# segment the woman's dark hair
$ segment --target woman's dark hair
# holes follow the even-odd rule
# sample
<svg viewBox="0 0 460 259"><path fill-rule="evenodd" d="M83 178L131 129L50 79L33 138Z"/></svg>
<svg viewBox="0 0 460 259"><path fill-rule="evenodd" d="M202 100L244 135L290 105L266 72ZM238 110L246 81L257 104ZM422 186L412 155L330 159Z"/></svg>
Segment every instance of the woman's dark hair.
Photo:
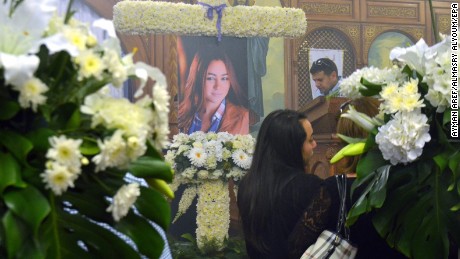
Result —
<svg viewBox="0 0 460 259"><path fill-rule="evenodd" d="M307 137L305 130L300 122L306 119L305 114L290 110L278 110L270 113L264 120L258 134L252 162L250 169L241 182L241 186L246 186L239 189L237 202L242 220L243 229L246 239L250 242L260 251L269 251L268 245L261 234L275 228L280 227L276 219L271 216L275 210L279 207L281 194L284 186L298 174L304 173L304 163L302 155L302 150L303 144Z"/></svg>
<svg viewBox="0 0 460 259"><path fill-rule="evenodd" d="M190 66L190 68L184 91L184 99L179 103L178 118L178 125L179 129L189 128L196 112L203 106L204 94L203 88L205 84L207 70L210 63L216 60L220 60L225 64L230 82L231 87L227 96L234 105L243 105L247 99L247 94L243 93L242 89L237 80L234 68L230 59L222 49L217 46L212 45L208 45L198 50L195 55Z"/></svg>

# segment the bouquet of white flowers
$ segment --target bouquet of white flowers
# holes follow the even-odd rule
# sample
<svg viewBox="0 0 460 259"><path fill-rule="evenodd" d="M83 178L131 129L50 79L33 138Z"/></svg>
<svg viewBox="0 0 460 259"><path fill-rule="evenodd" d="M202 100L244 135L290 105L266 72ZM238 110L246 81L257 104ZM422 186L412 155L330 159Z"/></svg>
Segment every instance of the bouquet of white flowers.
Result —
<svg viewBox="0 0 460 259"><path fill-rule="evenodd" d="M227 238L230 220L230 213L229 209L230 203L228 182L231 178L234 183L242 178L251 165L255 139L250 135L232 135L226 132L212 133L195 132L189 135L182 133L175 135L165 157L166 161L170 163L176 172L172 187L173 191L181 184L187 185L179 202L179 207L173 223L188 210L194 199L198 196L197 211L197 225L196 236L198 248L204 252L218 251L223 249ZM233 193L236 193L236 184Z"/></svg>
<svg viewBox="0 0 460 259"><path fill-rule="evenodd" d="M410 48L396 48L391 51L390 58L394 61L398 61L400 66L389 69L365 68L357 71L341 83L341 93L351 98L362 96L374 96L381 100L380 113L376 118L370 118L351 107L348 112L342 116L350 119L369 131L369 139L354 139L344 136L338 136L351 143L344 148L330 161L334 163L348 155L362 155L357 167L357 180L352 188L364 187L364 192L348 213L348 224L353 224L359 216L370 211L376 212L372 222L380 235L385 238L390 245L395 247L407 256L413 258L447 258L450 242L460 244L460 140L452 129L458 122L458 85L453 83L451 38L447 37L441 42L429 48L423 39Z"/></svg>
<svg viewBox="0 0 460 259"><path fill-rule="evenodd" d="M79 257L124 258L158 257L162 253L164 241L151 222L165 229L169 227L170 213L168 204L161 193L173 196L165 181L172 181L171 168L165 163L159 152L168 142L168 123L169 99L164 75L157 69L142 63L133 63L132 54L121 57L121 48L112 24L106 20L99 20L93 25L107 31L109 38L100 44L86 25L72 19L70 9L64 18L57 15L57 0L5 0L0 3L0 166L0 214L2 219L0 235L0 257L47 258ZM126 99L115 99L105 94L108 83L119 88L130 77L140 79L140 87L136 96L139 100L133 104ZM135 176L149 180L157 189L148 188L125 178L128 171ZM155 80L153 99L147 96L140 98L148 78Z"/></svg>
<svg viewBox="0 0 460 259"><path fill-rule="evenodd" d="M255 140L251 135L232 135L226 132L212 133L195 132L189 135L182 133L175 135L165 157L166 161L170 163L176 172L175 180L184 183L197 183L207 179L212 180L221 179L225 181L231 178L236 181L242 178L251 165L252 160L252 156Z"/></svg>

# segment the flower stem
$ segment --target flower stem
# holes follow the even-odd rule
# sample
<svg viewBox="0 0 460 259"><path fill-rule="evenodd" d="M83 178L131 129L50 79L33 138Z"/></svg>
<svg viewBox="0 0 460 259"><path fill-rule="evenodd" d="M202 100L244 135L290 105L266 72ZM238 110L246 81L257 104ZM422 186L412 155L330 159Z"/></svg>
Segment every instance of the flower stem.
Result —
<svg viewBox="0 0 460 259"><path fill-rule="evenodd" d="M439 38L439 34L437 30L437 27L434 12L432 2L432 0L428 0L430 9L431 21L431 23L434 35L435 43L440 42Z"/></svg>
<svg viewBox="0 0 460 259"><path fill-rule="evenodd" d="M73 0L70 0L68 4L65 16L64 23L65 24L67 24L72 16L74 12L72 10L71 12L71 7L73 3Z"/></svg>
<svg viewBox="0 0 460 259"><path fill-rule="evenodd" d="M51 192L50 191L49 197L51 208L51 219L53 227L54 242L56 243L55 248L56 246L56 258L62 258L61 253L60 237L58 231L58 218L56 210L55 201L55 197L53 193Z"/></svg>

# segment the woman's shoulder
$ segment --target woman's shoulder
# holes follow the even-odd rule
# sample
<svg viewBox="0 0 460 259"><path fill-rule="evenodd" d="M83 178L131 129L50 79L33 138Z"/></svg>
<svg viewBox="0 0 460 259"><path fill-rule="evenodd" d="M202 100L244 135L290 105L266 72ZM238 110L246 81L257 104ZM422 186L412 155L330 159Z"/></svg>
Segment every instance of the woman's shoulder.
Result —
<svg viewBox="0 0 460 259"><path fill-rule="evenodd" d="M249 110L246 108L242 106L236 105L229 101L228 101L226 105L227 106L226 109L229 113L236 116L236 115L245 117L249 117Z"/></svg>
<svg viewBox="0 0 460 259"><path fill-rule="evenodd" d="M300 174L296 174L296 175L291 182L296 185L301 185L304 187L309 187L314 188L319 187L324 185L324 179L322 179L316 175L311 174L307 173L298 173Z"/></svg>

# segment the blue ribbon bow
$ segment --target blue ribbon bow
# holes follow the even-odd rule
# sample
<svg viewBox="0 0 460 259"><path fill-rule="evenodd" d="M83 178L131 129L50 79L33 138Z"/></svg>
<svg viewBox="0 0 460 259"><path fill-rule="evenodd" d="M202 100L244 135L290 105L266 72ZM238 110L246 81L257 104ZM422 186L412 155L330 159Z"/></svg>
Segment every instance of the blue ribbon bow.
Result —
<svg viewBox="0 0 460 259"><path fill-rule="evenodd" d="M221 30L221 22L224 8L226 7L226 4L224 4L217 6L212 6L208 4L200 2L197 3L207 8L207 17L209 20L213 20L214 14L213 16L214 10L215 10L218 16L216 25L218 32L218 41L220 42L222 37Z"/></svg>

